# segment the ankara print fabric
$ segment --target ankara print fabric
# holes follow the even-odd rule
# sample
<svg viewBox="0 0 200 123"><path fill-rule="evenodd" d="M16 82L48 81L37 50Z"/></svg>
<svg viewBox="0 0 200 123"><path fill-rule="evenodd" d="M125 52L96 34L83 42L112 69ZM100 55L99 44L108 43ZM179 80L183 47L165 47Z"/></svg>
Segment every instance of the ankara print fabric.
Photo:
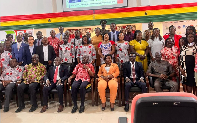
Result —
<svg viewBox="0 0 200 123"><path fill-rule="evenodd" d="M3 67L3 71L8 65L9 67L9 62L12 57L12 54L8 51L4 51L1 55L1 60Z"/></svg>
<svg viewBox="0 0 200 123"><path fill-rule="evenodd" d="M24 72L23 73L23 79L25 80L24 83L26 83L26 80L29 79L33 79L39 82L39 80L40 80L44 77L46 73L46 69L44 65L38 62L38 65L36 66L32 65L32 63L30 64L26 67L25 68Z"/></svg>
<svg viewBox="0 0 200 123"><path fill-rule="evenodd" d="M88 71L86 71L88 70L83 68L84 64L78 63L80 64L77 64L72 73L75 75L76 75L76 76L75 80L78 81L79 79L83 81L82 82L86 81L90 82L90 76ZM85 65L88 66L93 73L95 73L94 68L94 66L90 63Z"/></svg>
<svg viewBox="0 0 200 123"><path fill-rule="evenodd" d="M77 58L80 58L81 63L82 61L82 59L84 55L90 56L89 57L89 63L92 63L93 59L96 59L96 52L95 47L91 44L87 46L81 45L80 45L77 51Z"/></svg>
<svg viewBox="0 0 200 123"><path fill-rule="evenodd" d="M16 83L17 81L22 79L22 75L23 73L24 67L20 66L17 65L16 67L12 68L9 66L6 67L3 72L0 78L0 80L12 80L12 82Z"/></svg>
<svg viewBox="0 0 200 123"><path fill-rule="evenodd" d="M65 44L67 45L62 44L64 45L60 45L59 52L59 56L62 60L62 63L71 63L75 62L75 49L73 44L69 43Z"/></svg>
<svg viewBox="0 0 200 123"><path fill-rule="evenodd" d="M59 49L60 45L64 44L63 43L63 41L61 41L57 38L55 38L57 37L53 38L50 36L49 38L48 36L48 41L49 45L53 46L56 56L59 57Z"/></svg>
<svg viewBox="0 0 200 123"><path fill-rule="evenodd" d="M119 60L119 62L124 63L129 61L128 48L129 50L129 42L127 41L123 42L125 43L120 43L116 42L115 46L116 46L117 53L117 57Z"/></svg>
<svg viewBox="0 0 200 123"><path fill-rule="evenodd" d="M100 48L102 52L103 57L104 56L108 54L112 51L112 45L115 45L115 42L113 41L109 41L108 43L104 44L101 42L99 43L98 48ZM101 58L101 64L105 63L103 58ZM114 58L114 55L113 56Z"/></svg>

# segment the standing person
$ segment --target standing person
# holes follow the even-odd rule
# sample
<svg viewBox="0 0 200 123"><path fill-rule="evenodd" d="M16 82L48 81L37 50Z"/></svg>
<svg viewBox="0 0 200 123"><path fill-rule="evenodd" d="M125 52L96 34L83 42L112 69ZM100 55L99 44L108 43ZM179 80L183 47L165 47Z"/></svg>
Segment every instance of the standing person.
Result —
<svg viewBox="0 0 200 123"><path fill-rule="evenodd" d="M130 61L128 61L124 64L123 71L123 75L125 79L125 107L124 109L127 113L129 110L129 92L132 86L137 85L140 89L141 87L142 93L146 93L147 91L146 87L146 83L144 81L144 72L142 64L140 62L136 62L135 60L136 56L135 53L130 53L129 57Z"/></svg>
<svg viewBox="0 0 200 123"><path fill-rule="evenodd" d="M72 37L71 38L70 31L66 30L64 35L66 35L68 38L68 42L71 43ZM63 37L64 38L64 37ZM63 39L64 40L64 39Z"/></svg>
<svg viewBox="0 0 200 123"><path fill-rule="evenodd" d="M102 28L100 31L100 32L102 36L106 34L107 33L108 35L109 31L110 30L106 30L106 26L107 22L106 20L102 20L101 19L100 24Z"/></svg>
<svg viewBox="0 0 200 123"><path fill-rule="evenodd" d="M128 58L129 50L129 42L128 41L124 41L124 35L125 34L121 33L119 35L119 41L116 42L115 47L116 47L116 51L117 51L115 55L116 63L121 63L121 64L126 62L129 61L129 56Z"/></svg>
<svg viewBox="0 0 200 123"><path fill-rule="evenodd" d="M39 56L39 62L44 65L45 65L46 69L49 70L47 69L51 66L53 66L53 61L56 57L55 51L54 50L52 46L47 44L49 43L48 42L47 37L44 37L42 40L42 45L38 46L36 49L36 54L40 55Z"/></svg>
<svg viewBox="0 0 200 123"><path fill-rule="evenodd" d="M106 97L105 92L107 91L105 91L107 87L108 86L110 90L110 105L111 111L114 111L114 107L115 101L117 94L118 83L117 78L119 75L119 69L117 64L113 63L112 62L112 56L111 54L107 54L106 56L105 54L104 61L105 59L105 64L101 65L101 66L98 73L98 78L99 76L98 83L98 88L99 94L102 104L102 111L104 111L106 106Z"/></svg>
<svg viewBox="0 0 200 123"><path fill-rule="evenodd" d="M73 44L75 49L75 59L77 55L78 46L79 47L82 43L82 38L80 38L80 32L81 31L77 30L75 32L75 38L71 40L71 44ZM75 60L75 65L78 63L77 60L76 58ZM74 67L75 67L75 66L74 65Z"/></svg>
<svg viewBox="0 0 200 123"><path fill-rule="evenodd" d="M67 67L68 69L69 67L69 71L68 71L71 75L73 65L75 61L75 49L73 44L72 44L68 41L69 39L69 35L67 35L65 34L63 38L64 44L60 45L59 52L59 57L61 58L62 64L63 65Z"/></svg>
<svg viewBox="0 0 200 123"><path fill-rule="evenodd" d="M33 54L37 53L36 52L36 46L34 44L34 37L32 36L28 36L28 46L25 46L24 49L23 57L24 65L28 65L33 62L31 60Z"/></svg>
<svg viewBox="0 0 200 123"><path fill-rule="evenodd" d="M150 38L153 34L153 26L154 26L153 22L150 21L148 24L148 29Z"/></svg>
<svg viewBox="0 0 200 123"><path fill-rule="evenodd" d="M18 35L17 38L17 43L13 44L12 47L12 56L17 59L17 61L20 66L23 65L23 55L24 47L27 46L28 46L28 45L22 42L22 36Z"/></svg>
<svg viewBox="0 0 200 123"><path fill-rule="evenodd" d="M44 78L44 80L46 83L43 89L43 107L40 112L41 113L45 112L48 107L48 99L49 91L50 91L55 88L57 88L58 92L59 102L60 104L57 112L62 112L64 107L63 104L63 88L64 82L68 77L68 72L67 68L63 65L61 65L61 58L57 57L56 57L54 61L55 66L50 67L47 73Z"/></svg>
<svg viewBox="0 0 200 123"><path fill-rule="evenodd" d="M87 36L89 40L89 44L91 44L91 33L90 32L86 32L86 36Z"/></svg>
<svg viewBox="0 0 200 123"><path fill-rule="evenodd" d="M59 55L59 48L61 44L64 44L56 37L55 36L56 34L54 30L52 30L51 29L50 34L52 36L48 37L48 41L49 45L53 46L55 53L58 58Z"/></svg>
<svg viewBox="0 0 200 123"><path fill-rule="evenodd" d="M4 108L4 112L8 112L9 110L9 104L12 94L13 90L16 85L16 82L19 80L21 80L23 71L23 67L17 65L17 62L15 58L11 58L9 62L9 66L6 67L6 68L1 75L0 80L1 81L0 84L0 99L2 96L2 91L5 90L5 97ZM1 108L1 103L0 106Z"/></svg>
<svg viewBox="0 0 200 123"><path fill-rule="evenodd" d="M57 29L59 29L59 33L57 35L56 33L56 37L61 41L63 40L64 34L64 27L61 26Z"/></svg>
<svg viewBox="0 0 200 123"><path fill-rule="evenodd" d="M35 39L34 44L35 46L39 46L42 45L42 37L43 39L42 35L43 36L41 31L39 31L35 34L37 35L37 39Z"/></svg>
<svg viewBox="0 0 200 123"><path fill-rule="evenodd" d="M12 44L15 43L17 42L14 42L13 37L13 35L11 34L7 34L6 37L6 39L10 41Z"/></svg>
<svg viewBox="0 0 200 123"><path fill-rule="evenodd" d="M23 43L28 44L28 38L29 34L28 33L24 33L23 36L23 42L22 40Z"/></svg>
<svg viewBox="0 0 200 123"><path fill-rule="evenodd" d="M101 64L105 63L104 59L105 55L110 54L113 56L114 56L115 50L115 42L113 41L109 41L109 36L107 32L103 37L104 41L103 39L103 42L100 42L98 46L99 50L98 48L98 54L100 55L101 59Z"/></svg>
<svg viewBox="0 0 200 123"><path fill-rule="evenodd" d="M95 36L93 36L91 40L91 44L95 47L96 53L96 60L95 64L96 68L96 73L99 69L100 64L101 65L100 55L98 53L98 44L103 41L102 36L100 33L100 28L97 27L95 30Z"/></svg>
<svg viewBox="0 0 200 123"><path fill-rule="evenodd" d="M176 33L176 29L175 26L171 25L169 28L169 34L164 35L163 37L165 40L169 38L170 36L174 41L174 45L178 47L178 51L180 52L179 43L179 41L182 36L181 35L177 35Z"/></svg>
<svg viewBox="0 0 200 123"><path fill-rule="evenodd" d="M149 30L146 30L144 31L143 40L148 41L149 41L150 37L151 39L150 32Z"/></svg>
<svg viewBox="0 0 200 123"><path fill-rule="evenodd" d="M11 57L12 59L12 55L11 52L10 52L6 50L4 50L3 46L4 45L0 43L0 55L2 66L2 70L4 70L8 65L9 67L9 63Z"/></svg>
<svg viewBox="0 0 200 123"><path fill-rule="evenodd" d="M4 50L7 51L12 52L12 44L9 40L5 40L4 45Z"/></svg>
<svg viewBox="0 0 200 123"><path fill-rule="evenodd" d="M121 32L116 31L116 24L115 23L111 23L110 26L111 32L108 33L109 36L109 40L113 40L111 41L117 42L119 39L119 33Z"/></svg>
<svg viewBox="0 0 200 123"><path fill-rule="evenodd" d="M186 85L186 89L188 93L192 93L192 89L194 94L195 93L193 87L196 86L194 75L195 61L195 56L197 51L197 47L194 39L195 35L194 33L190 33L192 34L188 34L187 39L183 47L182 46L182 51L180 55L181 64L180 69L181 73L184 77L183 76L182 81L184 81Z"/></svg>
<svg viewBox="0 0 200 123"><path fill-rule="evenodd" d="M86 90L86 87L90 81L90 77L94 77L95 72L94 70L94 66L90 63L89 62L89 57L85 55L83 57L82 63L77 64L72 73L74 74L72 75L68 78L68 83L71 83L71 81L74 77L75 78L74 82L72 84L72 89L71 87L72 95L72 99L74 104L74 108L73 106L71 113L75 113L78 108L77 103L77 95L79 88L80 90L81 104L79 111L79 113L80 113L84 112L85 106L84 106Z"/></svg>
<svg viewBox="0 0 200 123"><path fill-rule="evenodd" d="M148 43L146 41L142 40L142 32L140 30L136 30L134 35L135 39L129 43L130 47L130 52L136 53L136 57L135 61L140 62L142 62L143 68L145 73L146 73L148 65L147 64L147 59L148 47Z"/></svg>
<svg viewBox="0 0 200 123"><path fill-rule="evenodd" d="M36 97L36 92L39 85L40 80L42 80L46 73L46 69L45 66L40 63L39 62L39 56L36 54L35 53L32 57L32 63L28 65L25 69L23 73L23 80L24 80L17 88L18 100L19 108L15 111L16 113L20 112L25 108L24 99L24 91L25 89L29 89L30 93L31 105L32 105L30 110L28 111L31 112L32 112L36 110L38 106L37 104Z"/></svg>
<svg viewBox="0 0 200 123"><path fill-rule="evenodd" d="M169 39L166 39L165 43L165 47L159 52L161 52L162 60L168 61L172 66L175 71L177 76L179 76L179 72L177 66L178 68L178 58L179 54L178 49L175 45L174 47L174 42L172 38L167 38ZM177 81L175 80L177 79L173 78L174 81Z"/></svg>
<svg viewBox="0 0 200 123"><path fill-rule="evenodd" d="M151 59L153 62L155 59L155 54L156 52L160 52L164 47L165 46L165 42L163 38L161 36L159 32L159 29L158 28L154 28L153 31L153 35L150 37L152 38L147 41L149 45L149 51Z"/></svg>
<svg viewBox="0 0 200 123"><path fill-rule="evenodd" d="M132 32L132 26L131 25L127 25L126 27L126 31L127 33L125 35L124 40L129 42L133 40L135 38L133 33Z"/></svg>

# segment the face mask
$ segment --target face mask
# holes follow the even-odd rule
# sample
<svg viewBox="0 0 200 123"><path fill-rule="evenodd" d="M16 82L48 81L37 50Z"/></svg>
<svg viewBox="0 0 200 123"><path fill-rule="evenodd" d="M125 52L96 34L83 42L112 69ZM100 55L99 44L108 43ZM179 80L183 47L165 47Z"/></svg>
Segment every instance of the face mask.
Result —
<svg viewBox="0 0 200 123"><path fill-rule="evenodd" d="M194 42L190 43L188 43L188 46L193 46L194 44Z"/></svg>

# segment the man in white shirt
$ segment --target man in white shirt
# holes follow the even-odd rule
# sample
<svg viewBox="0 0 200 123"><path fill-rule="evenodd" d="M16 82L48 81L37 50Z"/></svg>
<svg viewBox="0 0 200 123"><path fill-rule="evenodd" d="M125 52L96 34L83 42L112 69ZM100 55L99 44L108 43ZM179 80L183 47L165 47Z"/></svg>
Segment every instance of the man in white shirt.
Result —
<svg viewBox="0 0 200 123"><path fill-rule="evenodd" d="M49 45L48 46L48 41L47 37L44 37L42 40L42 45L38 46L36 49L36 54L40 55L39 56L39 62L43 64L47 69L47 71L49 67L53 65L53 60L54 60L56 56L55 52L53 48L53 46Z"/></svg>
<svg viewBox="0 0 200 123"><path fill-rule="evenodd" d="M132 86L136 85L140 88L141 88L142 93L146 93L147 91L146 87L146 83L144 81L144 72L143 67L141 62L137 62L135 61L136 55L135 53L131 53L129 56L129 60L131 61L124 63L123 69L123 73L125 80L125 107L124 109L127 113L129 110L129 92Z"/></svg>
<svg viewBox="0 0 200 123"><path fill-rule="evenodd" d="M57 29L59 29L59 33L55 35L57 36L54 37L57 37L61 42L63 39L64 35L63 31L64 33L64 27L61 26Z"/></svg>
<svg viewBox="0 0 200 123"><path fill-rule="evenodd" d="M68 72L67 68L63 65L61 65L61 58L57 57L56 57L54 61L55 66L50 67L47 74L45 75L44 79L46 83L43 89L43 107L40 112L42 113L45 112L48 107L48 99L49 91L50 91L55 88L58 90L59 103L60 103L59 107L57 112L59 112L63 111L64 106L63 105L63 86L64 82L68 77Z"/></svg>

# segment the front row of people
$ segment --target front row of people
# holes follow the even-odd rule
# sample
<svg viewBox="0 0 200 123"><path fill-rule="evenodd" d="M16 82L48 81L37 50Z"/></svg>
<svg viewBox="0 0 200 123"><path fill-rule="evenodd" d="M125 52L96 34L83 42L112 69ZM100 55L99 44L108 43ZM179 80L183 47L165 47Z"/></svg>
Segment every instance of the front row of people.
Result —
<svg viewBox="0 0 200 123"><path fill-rule="evenodd" d="M72 84L71 90L72 94L72 98L74 105L72 109L71 113L75 113L78 109L77 102L77 95L78 91L80 92L81 102L79 113L83 113L85 108L84 106L86 90L86 86L90 83L90 77L94 77L95 73L94 66L88 62L89 58L87 55L83 56L82 63L77 64L73 71L71 77L66 66L61 64L61 58L56 57L54 61L54 66L50 67L47 72L45 66L39 62L39 57L36 53L32 57L32 63L24 67L17 65L17 61L14 57L10 60L9 65L2 73L0 79L1 80L0 87L0 98L2 98L2 90L5 89L5 93L4 112L9 111L9 102L11 98L13 89L18 81L23 80L17 88L18 101L19 107L15 112L17 113L22 111L25 107L24 100L24 91L29 89L30 95L31 104L32 106L29 112L35 111L38 107L36 99L36 94L37 90L40 85L40 81L44 80L45 84L43 90L43 106L40 112L43 113L48 109L48 96L50 91L55 88L58 90L59 104L58 112L62 112L64 107L63 104L63 92L64 82L67 78L69 83L71 83L73 78L76 78ZM114 105L117 94L118 84L117 78L120 74L119 70L118 65L112 62L112 55L109 54L104 57L105 63L100 68L98 74L98 90L100 98L102 102L102 111L104 111L106 106L106 99L105 92L107 85L110 90L110 105L111 111L114 111ZM124 110L129 112L129 92L131 88L134 84L138 85L141 89L143 94L147 92L146 84L144 78L144 72L141 62L135 62L136 55L132 52L129 56L130 61L123 64L123 73L125 81L125 106ZM163 84L167 85L171 87L171 91L178 91L178 84L170 79L176 74L169 63L161 60L161 56L159 53L155 53L156 60L151 63L147 71L147 75L155 78L155 90L159 92L161 91L161 85ZM0 104L0 108L2 108L1 103Z"/></svg>

